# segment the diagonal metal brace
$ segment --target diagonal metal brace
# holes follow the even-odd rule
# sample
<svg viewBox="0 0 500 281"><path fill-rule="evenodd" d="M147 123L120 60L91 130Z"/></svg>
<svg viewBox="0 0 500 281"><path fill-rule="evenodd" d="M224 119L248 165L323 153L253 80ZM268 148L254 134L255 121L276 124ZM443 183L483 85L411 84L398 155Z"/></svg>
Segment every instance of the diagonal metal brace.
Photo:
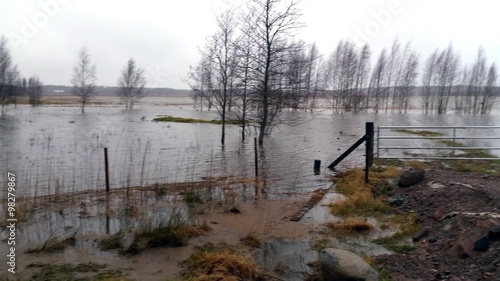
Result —
<svg viewBox="0 0 500 281"><path fill-rule="evenodd" d="M335 170L335 166L337 165L343 160L351 153L363 143L367 138L367 136L366 135L361 138L355 143L347 150L340 156L327 167L327 168L331 170Z"/></svg>

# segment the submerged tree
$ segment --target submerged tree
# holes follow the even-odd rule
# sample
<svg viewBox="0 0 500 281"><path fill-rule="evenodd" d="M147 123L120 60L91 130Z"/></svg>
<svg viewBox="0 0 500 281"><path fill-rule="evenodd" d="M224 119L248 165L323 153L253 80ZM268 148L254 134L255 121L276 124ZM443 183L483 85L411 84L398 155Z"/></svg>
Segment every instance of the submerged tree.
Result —
<svg viewBox="0 0 500 281"><path fill-rule="evenodd" d="M290 39L293 35L294 31L303 26L299 21L301 14L297 2L293 1L271 0L252 0L249 5L247 14L244 17L244 32L255 44L255 49L252 53L252 61L254 68L253 79L253 90L255 93L258 113L256 116L258 124L259 137L258 140L261 146L264 142L264 136L269 133L272 126L275 122L278 114L283 106L283 98L284 86L281 82L281 75L286 63L285 58L290 49L296 47L296 44L291 44Z"/></svg>
<svg viewBox="0 0 500 281"><path fill-rule="evenodd" d="M73 94L77 96L81 105L82 115L84 112L86 105L95 94L96 69L96 65L91 63L89 52L87 48L85 47L79 50L77 64L74 68L71 82L73 86Z"/></svg>
<svg viewBox="0 0 500 281"><path fill-rule="evenodd" d="M125 109L132 109L135 103L136 103L145 96L145 89L146 80L144 76L144 69L139 68L137 67L134 58L129 58L127 65L123 70L121 75L118 81L118 88L117 93L120 98L125 104Z"/></svg>
<svg viewBox="0 0 500 281"><path fill-rule="evenodd" d="M25 91L29 99L29 104L32 106L36 106L40 105L40 100L43 93L43 84L38 77L30 77L27 81L26 85L25 86Z"/></svg>
<svg viewBox="0 0 500 281"><path fill-rule="evenodd" d="M1 115L4 116L7 111L7 107L9 103L16 103L16 98L19 94L19 90L21 87L21 82L19 78L19 73L16 66L12 66L12 63L10 53L7 47L7 41L3 35L0 39L0 95Z"/></svg>

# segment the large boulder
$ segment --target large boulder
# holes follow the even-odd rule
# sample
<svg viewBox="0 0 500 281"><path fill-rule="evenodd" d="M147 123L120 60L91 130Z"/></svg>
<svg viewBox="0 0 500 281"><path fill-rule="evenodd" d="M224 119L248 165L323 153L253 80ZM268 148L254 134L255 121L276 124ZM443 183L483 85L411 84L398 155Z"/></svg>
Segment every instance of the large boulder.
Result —
<svg viewBox="0 0 500 281"><path fill-rule="evenodd" d="M421 168L407 167L402 170L400 174L398 185L400 187L408 187L412 186L421 182L424 178L425 171Z"/></svg>
<svg viewBox="0 0 500 281"><path fill-rule="evenodd" d="M379 274L365 261L357 255L351 252L339 249L327 248L320 251L320 266L324 281L379 281Z"/></svg>

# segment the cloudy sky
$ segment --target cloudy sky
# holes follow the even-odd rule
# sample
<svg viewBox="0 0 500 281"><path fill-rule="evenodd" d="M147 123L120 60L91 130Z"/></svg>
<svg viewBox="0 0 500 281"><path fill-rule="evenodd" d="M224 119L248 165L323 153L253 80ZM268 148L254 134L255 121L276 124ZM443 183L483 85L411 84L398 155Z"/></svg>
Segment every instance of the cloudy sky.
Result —
<svg viewBox="0 0 500 281"><path fill-rule="evenodd" d="M46 84L69 85L71 74L77 58L77 52L83 45L88 47L93 61L97 64L98 85L114 86L128 59L132 57L147 71L148 86L186 89L185 77L190 65L195 65L199 59L198 48L204 44L205 38L215 31L215 16L229 6L246 2L242 0L130 0L126 1L104 0L0 0L0 31L9 41L8 45L13 60L23 76L38 76ZM389 47L395 38L405 43L410 39L423 60L436 48L444 48L451 42L462 53L462 62L471 63L480 45L485 49L489 62L500 62L500 32L497 24L499 3L494 0L470 1L428 0L302 0L303 20L306 26L296 36L308 42L316 42L324 55L330 55L339 40L348 38L359 43L369 42L377 55L383 47Z"/></svg>

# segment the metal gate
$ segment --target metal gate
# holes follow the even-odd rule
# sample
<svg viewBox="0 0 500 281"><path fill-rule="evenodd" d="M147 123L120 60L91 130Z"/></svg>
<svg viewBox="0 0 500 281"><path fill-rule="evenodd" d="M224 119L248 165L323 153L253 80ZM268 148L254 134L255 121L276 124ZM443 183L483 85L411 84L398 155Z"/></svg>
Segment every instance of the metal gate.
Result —
<svg viewBox="0 0 500 281"><path fill-rule="evenodd" d="M396 159L407 160L411 159L434 160L445 160L449 159L460 160L499 160L499 158L493 157L461 157L458 151L473 150L480 150L484 151L495 150L500 150L500 126L377 126L376 135L376 146L375 157L381 159ZM401 153L410 150L430 150L443 151L449 151L447 155L434 156L438 153L430 155L397 156L383 155L383 152L398 151ZM466 145L461 142L466 141L472 141L485 140L490 140L489 143L494 145L477 146L473 145ZM436 140L442 142L449 141L448 145L425 145L419 146L414 143L424 143L426 140ZM409 133L413 136L405 135L390 135L386 132L394 132L396 131ZM387 143L395 140L397 143L392 145Z"/></svg>

